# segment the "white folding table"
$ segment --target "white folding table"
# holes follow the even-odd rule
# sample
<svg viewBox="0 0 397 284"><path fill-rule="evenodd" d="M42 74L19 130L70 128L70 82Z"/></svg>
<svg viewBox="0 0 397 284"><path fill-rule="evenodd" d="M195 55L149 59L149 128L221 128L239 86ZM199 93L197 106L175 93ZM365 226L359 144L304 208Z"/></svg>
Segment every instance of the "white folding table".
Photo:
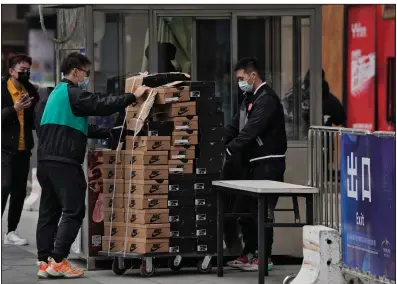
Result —
<svg viewBox="0 0 397 284"><path fill-rule="evenodd" d="M224 213L222 195L227 194L245 195L254 197L258 199L258 212L257 216L258 224L258 260L259 264L258 279L259 284L265 284L265 276L268 276L268 260L265 242L265 227L300 227L313 224L313 195L320 191L316 188L306 186L267 180L239 180L237 181L213 181L212 183L217 194L217 273L218 277L223 277L223 226L224 218L236 218L249 215L253 216L253 214L247 213ZM306 199L306 223L265 223L268 212L267 198L273 195L283 197L302 197Z"/></svg>

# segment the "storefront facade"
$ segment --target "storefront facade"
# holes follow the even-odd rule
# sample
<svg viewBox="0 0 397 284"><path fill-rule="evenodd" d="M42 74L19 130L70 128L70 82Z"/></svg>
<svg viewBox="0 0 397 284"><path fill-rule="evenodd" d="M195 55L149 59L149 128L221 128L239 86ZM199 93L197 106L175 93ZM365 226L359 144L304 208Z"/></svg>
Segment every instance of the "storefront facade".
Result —
<svg viewBox="0 0 397 284"><path fill-rule="evenodd" d="M309 125L322 125L321 101L322 39L322 5L86 5L77 9L58 9L58 38L67 35L75 28L74 34L70 41L62 45L58 55L61 59L67 52L76 51L84 52L94 64L95 71L90 81L89 90L95 92L106 94L119 92L124 80L123 76L144 71L154 72L181 71L191 74L193 80L216 81L216 95L222 98L226 122L230 121L237 109L241 98L232 67L241 57L256 57L260 65L262 75L280 96L286 110L289 144L287 156L287 169L285 179L289 183L307 184L307 133ZM276 229L274 254L301 256L301 231L293 229ZM301 86L307 71L310 70L310 97L302 91ZM302 116L304 102L310 101L310 123L305 122ZM288 199L279 201L279 208L292 208L292 201ZM281 219L292 221L292 213L278 212ZM303 215L304 203L300 207Z"/></svg>

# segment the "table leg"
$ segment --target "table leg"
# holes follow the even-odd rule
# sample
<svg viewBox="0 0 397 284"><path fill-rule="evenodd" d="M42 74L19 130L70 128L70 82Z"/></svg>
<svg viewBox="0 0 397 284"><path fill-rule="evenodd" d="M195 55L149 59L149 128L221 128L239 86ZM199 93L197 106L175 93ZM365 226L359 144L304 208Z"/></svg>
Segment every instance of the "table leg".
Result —
<svg viewBox="0 0 397 284"><path fill-rule="evenodd" d="M313 225L313 195L311 194L306 197L306 223L309 225Z"/></svg>
<svg viewBox="0 0 397 284"><path fill-rule="evenodd" d="M265 212L266 198L264 197L259 197L258 200L258 216L257 220L258 224L258 265L258 284L264 284L265 282L265 275L267 271L267 267L265 271L265 266L266 252L265 219Z"/></svg>
<svg viewBox="0 0 397 284"><path fill-rule="evenodd" d="M223 215L224 213L223 209L223 205L222 194L218 190L217 195L217 276L219 277L223 277L223 230L224 232L223 225L224 219Z"/></svg>

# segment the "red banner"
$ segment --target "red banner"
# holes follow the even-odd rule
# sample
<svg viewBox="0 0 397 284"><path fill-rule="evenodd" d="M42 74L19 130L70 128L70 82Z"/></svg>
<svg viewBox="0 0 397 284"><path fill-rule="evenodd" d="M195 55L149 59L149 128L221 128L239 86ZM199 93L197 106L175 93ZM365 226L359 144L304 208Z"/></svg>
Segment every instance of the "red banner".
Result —
<svg viewBox="0 0 397 284"><path fill-rule="evenodd" d="M376 5L357 5L348 8L348 35L347 50L348 54L347 65L347 127L352 128L364 129L373 131L375 120L375 74L376 70L375 37L376 9Z"/></svg>

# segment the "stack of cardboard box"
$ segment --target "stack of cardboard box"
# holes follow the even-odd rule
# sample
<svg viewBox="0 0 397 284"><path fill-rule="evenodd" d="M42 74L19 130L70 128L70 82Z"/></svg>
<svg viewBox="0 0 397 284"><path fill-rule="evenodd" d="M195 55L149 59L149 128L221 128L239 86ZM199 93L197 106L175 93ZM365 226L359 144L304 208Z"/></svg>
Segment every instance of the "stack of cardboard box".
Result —
<svg viewBox="0 0 397 284"><path fill-rule="evenodd" d="M154 107L141 132L135 139L129 136L126 137L126 150L120 152L124 181L123 192L118 191L110 201L104 198L105 236L103 240L103 250L109 250L109 242L112 246L109 251L122 251L139 253L160 252L172 252L185 253L200 252L210 254L216 252L216 199L212 189L211 181L219 179L223 160L223 116L221 99L215 97L215 84L211 82L192 82L179 73L171 73L146 76L137 76L126 79L126 91L132 91L142 84L154 87L157 94ZM128 130L134 130L143 102L128 108L126 122ZM108 222L112 218L112 223Z"/></svg>

